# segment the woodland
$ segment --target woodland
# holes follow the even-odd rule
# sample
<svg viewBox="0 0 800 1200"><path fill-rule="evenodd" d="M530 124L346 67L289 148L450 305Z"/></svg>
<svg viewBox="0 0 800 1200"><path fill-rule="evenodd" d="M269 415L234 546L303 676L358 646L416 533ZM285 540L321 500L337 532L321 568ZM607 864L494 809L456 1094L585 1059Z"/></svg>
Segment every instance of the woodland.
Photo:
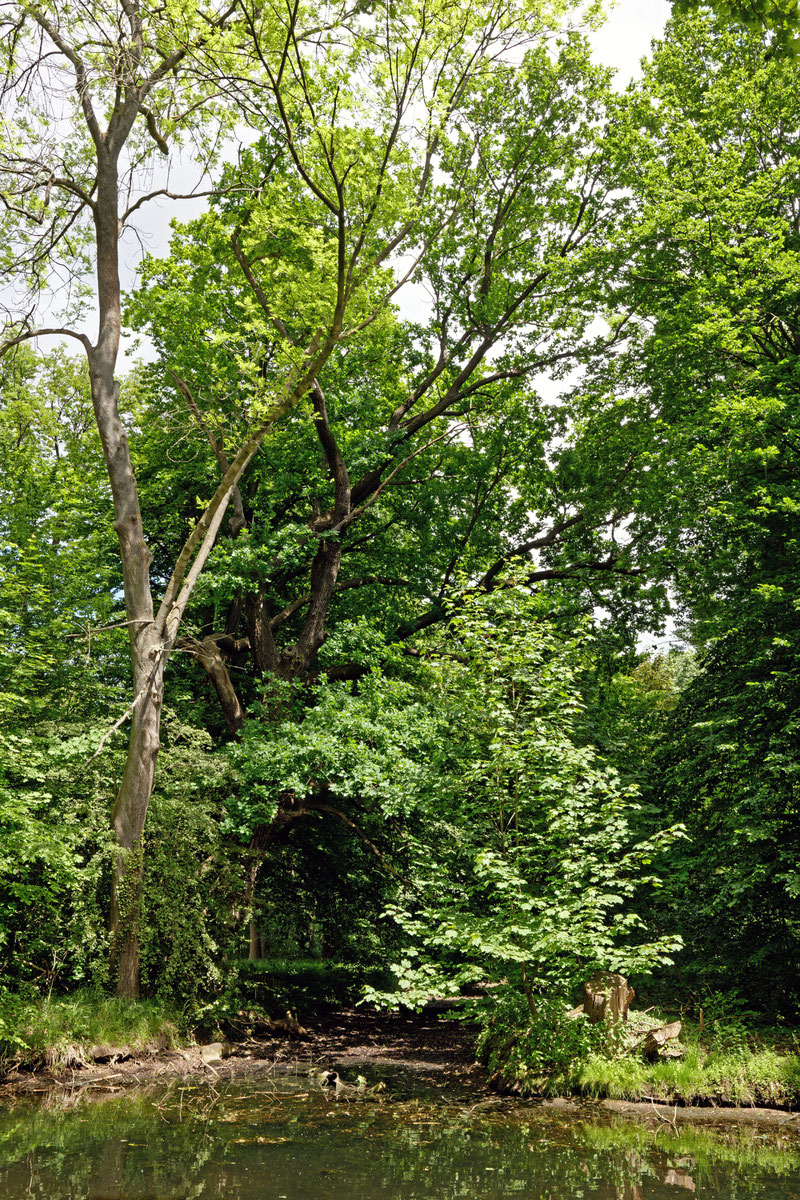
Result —
<svg viewBox="0 0 800 1200"><path fill-rule="evenodd" d="M555 1020L594 970L622 971L643 997L748 1020L796 1024L800 997L800 590L800 432L800 68L791 5L679 5L636 80L620 91L586 39L600 7L550 0L333 0L329 3L180 0L25 1L1 4L0 251L4 324L0 364L0 1040L5 1053L24 1045L19 1003L82 992L153 1002L191 1022L244 1004L250 984L294 962L334 965L363 1000L418 1008L431 999L478 992L529 1020ZM168 244L153 252L148 233L154 219L171 222Z"/></svg>

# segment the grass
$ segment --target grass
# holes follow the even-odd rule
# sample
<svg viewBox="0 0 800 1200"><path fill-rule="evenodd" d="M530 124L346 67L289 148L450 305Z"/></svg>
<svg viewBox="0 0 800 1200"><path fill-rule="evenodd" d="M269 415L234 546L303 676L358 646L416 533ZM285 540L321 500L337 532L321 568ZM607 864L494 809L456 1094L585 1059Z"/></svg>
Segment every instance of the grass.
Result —
<svg viewBox="0 0 800 1200"><path fill-rule="evenodd" d="M39 998L27 1000L17 997L6 997L0 1009L0 1067L12 1060L18 1064L32 1068L44 1065L53 1069L80 1063L87 1058L91 1046L103 1044L114 1047L127 1047L135 1053L157 1048L164 1049L179 1044L183 1039L180 1019L156 1001L133 1002L103 995L91 990L83 990L64 997Z"/></svg>
<svg viewBox="0 0 800 1200"><path fill-rule="evenodd" d="M517 1081L524 1092L552 1095L567 1094L632 1101L653 1100L674 1104L727 1104L741 1106L795 1106L800 1104L800 1059L797 1036L779 1030L757 1032L738 1021L716 1021L704 1029L684 1020L681 1036L682 1057L645 1061L639 1050L646 1029L667 1022L657 1014L631 1013L630 1023L621 1029L622 1036L612 1037L569 1062L555 1060L550 1075L532 1072L529 1066L515 1060L512 1052L503 1071L503 1081L513 1086Z"/></svg>
<svg viewBox="0 0 800 1200"><path fill-rule="evenodd" d="M689 1045L684 1058L650 1064L632 1057L616 1059L594 1054L577 1066L569 1081L572 1090L588 1096L628 1100L654 1099L674 1103L690 1104L714 1102L741 1105L787 1105L800 1100L800 1056L781 1054L770 1048L749 1051L707 1052L699 1045Z"/></svg>

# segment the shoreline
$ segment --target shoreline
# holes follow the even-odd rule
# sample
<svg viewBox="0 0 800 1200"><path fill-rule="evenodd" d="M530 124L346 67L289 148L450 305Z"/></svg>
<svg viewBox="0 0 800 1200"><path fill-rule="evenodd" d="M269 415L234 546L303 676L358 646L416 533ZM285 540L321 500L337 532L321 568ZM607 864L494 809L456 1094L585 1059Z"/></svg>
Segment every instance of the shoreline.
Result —
<svg viewBox="0 0 800 1200"><path fill-rule="evenodd" d="M266 1072L303 1075L311 1068L328 1065L350 1072L367 1068L407 1071L429 1086L463 1096L464 1102L484 1108L532 1106L581 1116L614 1115L649 1122L663 1129L684 1124L733 1127L740 1125L800 1133L800 1113L789 1106L744 1106L718 1098L700 1104L646 1097L625 1100L572 1095L550 1097L492 1093L486 1069L474 1061L472 1029L461 1021L437 1020L430 1015L373 1014L345 1009L325 1015L293 1036L253 1038L237 1043L192 1044L167 1050L156 1046L134 1053L120 1047L104 1061L57 1069L13 1070L0 1079L0 1105L9 1107L25 1102L38 1104L73 1103L79 1095L94 1100L121 1094L137 1088L183 1079L228 1081Z"/></svg>

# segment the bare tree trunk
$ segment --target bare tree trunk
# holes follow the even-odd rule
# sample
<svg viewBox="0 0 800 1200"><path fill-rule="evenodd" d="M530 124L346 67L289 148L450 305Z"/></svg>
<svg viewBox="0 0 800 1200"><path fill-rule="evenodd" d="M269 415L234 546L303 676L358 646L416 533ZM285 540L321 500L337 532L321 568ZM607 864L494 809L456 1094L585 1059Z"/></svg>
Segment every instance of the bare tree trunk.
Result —
<svg viewBox="0 0 800 1200"><path fill-rule="evenodd" d="M111 966L117 977L117 994L132 999L139 996L139 953L143 876L143 852L142 837L150 798L153 788L160 738L165 652L154 630L151 611L150 623L143 617L141 623L131 626L131 645L135 691L126 765L111 817L111 826L117 843L112 881L112 898L110 920L112 939Z"/></svg>
<svg viewBox="0 0 800 1200"><path fill-rule="evenodd" d="M143 878L143 830L154 782L157 756L160 744L160 727L163 687L163 667L159 665L152 692L133 716L125 773L112 813L111 823L116 842L110 922L112 938L112 969L117 975L117 995L133 999L139 997L139 968Z"/></svg>
<svg viewBox="0 0 800 1200"><path fill-rule="evenodd" d="M258 959L260 955L260 937L258 924L255 918L251 917L249 924L249 952L248 957L250 961Z"/></svg>
<svg viewBox="0 0 800 1200"><path fill-rule="evenodd" d="M165 647L154 626L150 575L151 553L145 540L139 499L127 436L118 408L119 386L114 377L118 354L121 325L121 302L118 257L118 179L116 161L118 150L101 143L98 147L98 187L94 212L96 233L99 327L97 344L89 352L92 400L110 480L121 559L133 673L134 698L127 759L122 781L111 815L111 825L117 845L113 876L111 913L112 971L117 972L117 994L131 999L139 996L139 946L142 894L142 836L154 778L159 747Z"/></svg>

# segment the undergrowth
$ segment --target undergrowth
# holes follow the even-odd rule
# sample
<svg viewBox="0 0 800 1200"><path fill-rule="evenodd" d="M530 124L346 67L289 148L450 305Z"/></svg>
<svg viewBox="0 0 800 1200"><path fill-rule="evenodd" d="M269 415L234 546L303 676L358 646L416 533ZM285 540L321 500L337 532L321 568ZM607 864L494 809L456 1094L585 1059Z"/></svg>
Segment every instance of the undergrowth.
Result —
<svg viewBox="0 0 800 1200"><path fill-rule="evenodd" d="M354 1004L360 999L364 984L370 984L375 987L391 987L395 984L391 973L384 968L325 960L278 958L242 961L239 965L234 995L248 1005L257 1005L281 1017L287 1008L301 1016L308 1016L324 1008L344 1006Z"/></svg>
<svg viewBox="0 0 800 1200"><path fill-rule="evenodd" d="M519 997L507 996L501 1001L479 1041L478 1051L489 1070L495 1087L530 1095L555 1095L574 1094L622 1100L656 1100L678 1104L792 1105L800 1102L800 1058L796 1037L787 1040L785 1031L760 1034L739 1021L718 1021L703 1029L691 1023L683 1022L679 1057L645 1061L639 1049L647 1029L667 1022L660 1014L630 1013L630 1024L616 1027L588 1026L584 1017L569 1014L564 1004L549 1000L540 1004L535 1019L526 1012Z"/></svg>
<svg viewBox="0 0 800 1200"><path fill-rule="evenodd" d="M800 1056L784 1055L772 1049L750 1050L732 1053L705 1051L699 1044L687 1048L684 1058L650 1063L632 1057L617 1059L594 1053L574 1068L564 1080L571 1091L590 1096L626 1100L654 1099L685 1104L726 1103L744 1106L760 1105L787 1105L800 1099Z"/></svg>
<svg viewBox="0 0 800 1200"><path fill-rule="evenodd" d="M160 1002L149 1000L133 1002L83 989L67 996L29 999L8 995L0 999L0 1068L12 1061L23 1066L34 1067L42 1065L57 1068L80 1062L94 1045L125 1046L135 1053L151 1048L170 1048L184 1040L187 1032L180 1014L168 1011Z"/></svg>

